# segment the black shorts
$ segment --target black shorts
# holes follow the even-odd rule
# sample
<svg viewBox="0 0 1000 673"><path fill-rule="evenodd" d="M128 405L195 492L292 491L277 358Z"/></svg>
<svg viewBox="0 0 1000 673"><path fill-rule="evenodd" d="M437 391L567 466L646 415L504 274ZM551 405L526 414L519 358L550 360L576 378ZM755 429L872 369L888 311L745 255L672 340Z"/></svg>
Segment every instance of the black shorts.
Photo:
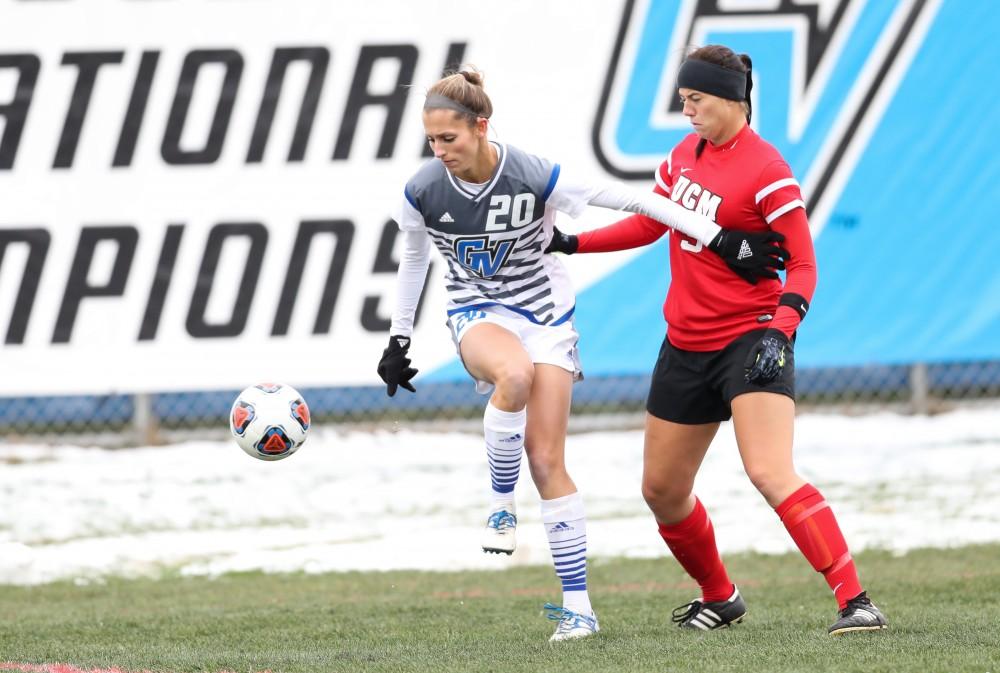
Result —
<svg viewBox="0 0 1000 673"><path fill-rule="evenodd" d="M653 373L647 403L647 411L657 418L681 424L700 424L724 421L732 417L731 402L734 397L746 392L771 392L786 395L794 400L794 357L791 351L786 352L784 368L776 379L764 386L749 384L745 381L744 363L750 350L766 329L758 329L740 336L721 350L702 352L686 351L676 348L664 339Z"/></svg>

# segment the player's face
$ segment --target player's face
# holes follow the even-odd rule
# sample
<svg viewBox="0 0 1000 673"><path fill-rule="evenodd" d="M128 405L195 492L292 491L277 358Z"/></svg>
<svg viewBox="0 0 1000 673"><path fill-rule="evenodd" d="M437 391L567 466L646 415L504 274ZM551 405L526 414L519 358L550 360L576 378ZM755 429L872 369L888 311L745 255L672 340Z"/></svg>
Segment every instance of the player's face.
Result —
<svg viewBox="0 0 1000 673"><path fill-rule="evenodd" d="M695 133L714 144L725 142L739 131L745 119L742 103L722 98L691 89L679 88L678 93L683 106L683 114L689 118Z"/></svg>
<svg viewBox="0 0 1000 673"><path fill-rule="evenodd" d="M435 157L441 160L450 172L460 176L468 174L479 165L479 155L483 148L486 130L480 129L480 125L485 126L485 120L480 120L483 124L470 125L466 118L448 109L433 109L424 111L423 118L426 136Z"/></svg>

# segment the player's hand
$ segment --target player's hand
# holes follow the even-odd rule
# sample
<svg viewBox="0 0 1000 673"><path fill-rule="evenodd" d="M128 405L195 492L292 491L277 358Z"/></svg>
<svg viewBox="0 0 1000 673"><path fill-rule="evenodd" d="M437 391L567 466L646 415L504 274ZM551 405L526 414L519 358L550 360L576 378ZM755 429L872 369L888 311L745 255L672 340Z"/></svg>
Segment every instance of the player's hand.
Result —
<svg viewBox="0 0 1000 673"><path fill-rule="evenodd" d="M553 226L553 236L543 253L548 253L557 252L569 255L576 253L578 249L578 237L575 235L566 234L562 232L557 228Z"/></svg>
<svg viewBox="0 0 1000 673"><path fill-rule="evenodd" d="M744 363L745 379L747 383L761 386L766 385L780 376L786 363L786 357L792 353L792 347L788 339L783 332L777 329L767 329L756 344L751 349Z"/></svg>
<svg viewBox="0 0 1000 673"><path fill-rule="evenodd" d="M415 387L409 382L418 373L417 369L410 367L411 361L407 356L411 341L410 337L396 336L389 336L389 346L384 350L376 372L387 385L387 394L391 397L395 395L398 386L415 393Z"/></svg>
<svg viewBox="0 0 1000 673"><path fill-rule="evenodd" d="M785 262L790 256L788 250L778 245L786 239L781 233L773 231L761 232L751 232L722 229L718 235L709 243L708 248L716 252L735 273L751 284L756 284L760 278L778 278L777 270L785 269Z"/></svg>

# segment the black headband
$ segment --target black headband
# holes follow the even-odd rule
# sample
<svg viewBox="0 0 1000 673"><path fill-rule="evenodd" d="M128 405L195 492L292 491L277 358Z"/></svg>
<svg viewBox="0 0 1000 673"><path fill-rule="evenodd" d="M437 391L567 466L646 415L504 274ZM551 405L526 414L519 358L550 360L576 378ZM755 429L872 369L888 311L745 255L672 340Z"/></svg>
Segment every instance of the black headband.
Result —
<svg viewBox="0 0 1000 673"><path fill-rule="evenodd" d="M679 70L677 80L678 88L686 88L717 96L726 99L740 101L746 100L747 94L747 77L744 73L701 60L689 59L683 62Z"/></svg>

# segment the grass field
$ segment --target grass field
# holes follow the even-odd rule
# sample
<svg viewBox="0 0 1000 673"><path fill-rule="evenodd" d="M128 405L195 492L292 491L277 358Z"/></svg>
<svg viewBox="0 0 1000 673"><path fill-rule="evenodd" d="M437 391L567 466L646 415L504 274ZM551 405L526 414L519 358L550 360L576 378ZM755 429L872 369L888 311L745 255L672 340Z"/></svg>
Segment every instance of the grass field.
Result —
<svg viewBox="0 0 1000 673"><path fill-rule="evenodd" d="M62 583L31 587L0 587L0 663L0 670L58 670L28 666L61 662L83 670L116 668L128 671L435 671L775 671L922 671L1000 671L1000 545L921 551L900 557L875 551L858 555L863 580L891 622L889 631L832 638L825 634L836 608L823 580L798 556L733 555L726 560L749 605L748 619L734 629L706 634L684 632L669 623L669 610L694 596L694 586L671 560L600 560L591 564L590 585L603 630L595 639L549 645L552 624L542 617L541 604L560 597L551 568L518 568L501 572L295 574L291 575L235 574L214 580L176 577L158 580L116 580L85 586Z"/></svg>

